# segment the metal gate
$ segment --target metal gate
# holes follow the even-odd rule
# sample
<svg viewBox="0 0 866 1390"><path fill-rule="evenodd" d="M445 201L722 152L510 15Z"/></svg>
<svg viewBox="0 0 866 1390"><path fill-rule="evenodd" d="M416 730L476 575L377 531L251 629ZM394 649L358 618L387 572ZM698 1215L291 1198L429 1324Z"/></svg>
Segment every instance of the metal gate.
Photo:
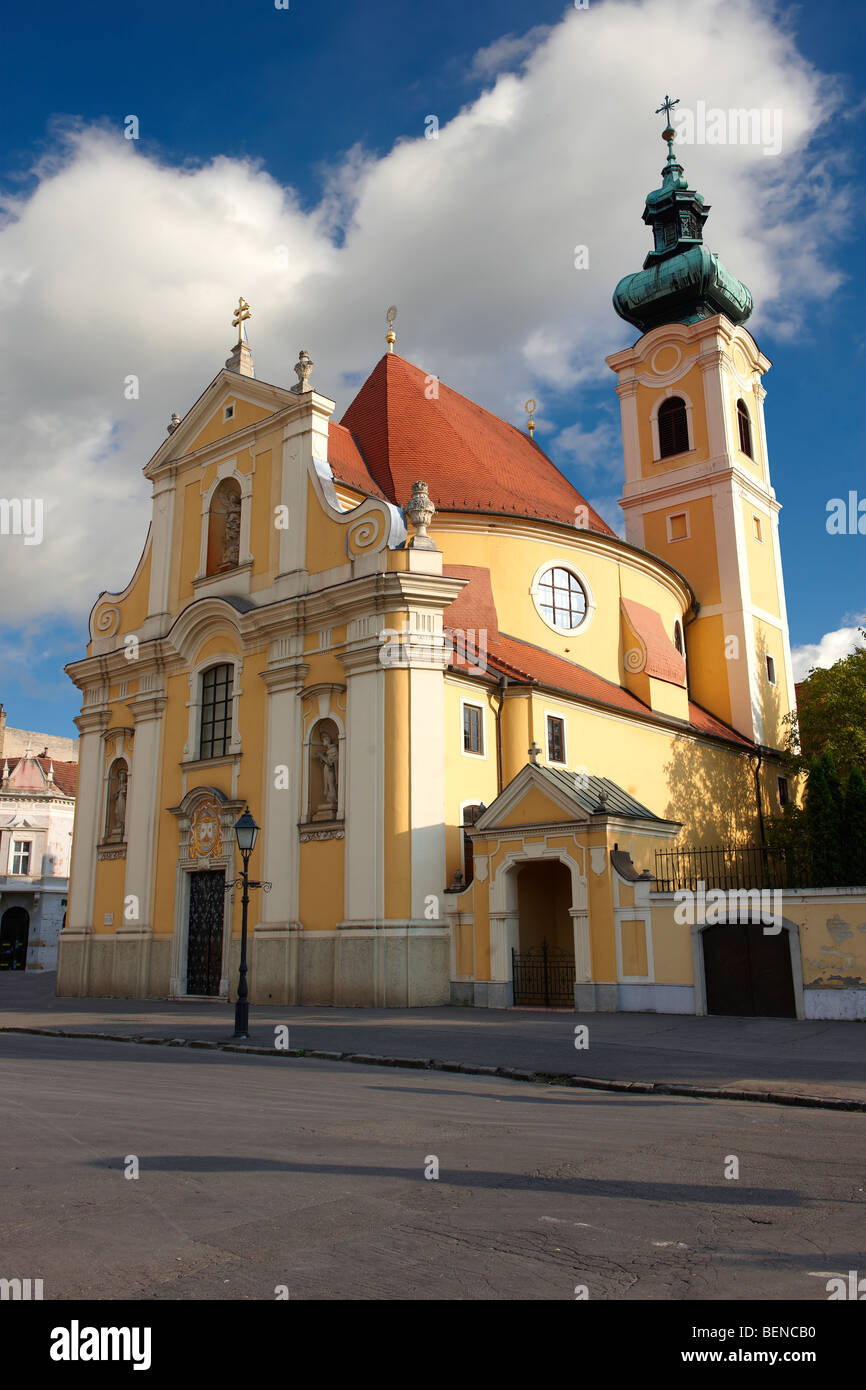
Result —
<svg viewBox="0 0 866 1390"><path fill-rule="evenodd" d="M561 1006L574 1007L575 960L556 947L549 947L545 939L540 946L524 953L512 949L514 1000L515 1005Z"/></svg>
<svg viewBox="0 0 866 1390"><path fill-rule="evenodd" d="M225 902L225 877L222 871L192 872L190 886L187 961L187 993L191 995L218 995L220 990Z"/></svg>

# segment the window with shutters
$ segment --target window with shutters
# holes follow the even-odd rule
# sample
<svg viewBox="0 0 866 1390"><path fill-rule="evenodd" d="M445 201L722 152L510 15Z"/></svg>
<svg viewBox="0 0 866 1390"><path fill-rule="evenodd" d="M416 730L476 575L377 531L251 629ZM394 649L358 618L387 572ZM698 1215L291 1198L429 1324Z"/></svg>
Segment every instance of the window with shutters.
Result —
<svg viewBox="0 0 866 1390"><path fill-rule="evenodd" d="M202 675L202 695L199 758L206 759L224 756L228 753L232 729L233 668L227 663L208 668Z"/></svg>
<svg viewBox="0 0 866 1390"><path fill-rule="evenodd" d="M671 397L664 401L658 411L657 419L659 442L659 457L664 458L689 451L689 436L687 412L684 401L679 397Z"/></svg>

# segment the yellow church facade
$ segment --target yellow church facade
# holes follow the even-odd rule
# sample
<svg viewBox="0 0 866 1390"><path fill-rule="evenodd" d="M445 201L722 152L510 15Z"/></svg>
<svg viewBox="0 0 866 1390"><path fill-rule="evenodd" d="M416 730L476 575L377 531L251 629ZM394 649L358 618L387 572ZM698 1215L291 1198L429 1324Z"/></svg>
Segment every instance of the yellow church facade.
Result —
<svg viewBox="0 0 866 1390"><path fill-rule="evenodd" d="M92 611L87 656L66 669L82 692L80 775L68 910L60 947L59 994L167 998L234 997L241 929L234 824L247 805L261 828L253 857L250 928L250 998L254 1003L398 1006L567 1002L581 1009L639 1008L701 1013L714 1008L702 922L681 925L659 870L680 846L760 846L764 822L793 794L781 772L782 721L794 701L775 497L770 481L761 380L769 365L746 329L707 295L703 313L670 315L610 359L623 416L625 539L610 529L530 438L399 356L390 344L338 425L308 353L300 352L294 387L258 381L242 324L231 358L146 464L154 511L143 554L125 591L101 596ZM782 1012L808 1013L807 911L779 934L793 992Z"/></svg>

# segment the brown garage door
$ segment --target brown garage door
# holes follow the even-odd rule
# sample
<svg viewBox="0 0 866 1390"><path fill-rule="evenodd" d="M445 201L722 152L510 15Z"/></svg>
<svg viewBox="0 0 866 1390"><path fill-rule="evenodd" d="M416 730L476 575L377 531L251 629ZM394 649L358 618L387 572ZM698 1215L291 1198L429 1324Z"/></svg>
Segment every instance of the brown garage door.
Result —
<svg viewBox="0 0 866 1390"><path fill-rule="evenodd" d="M702 931L707 1005L708 1014L747 1016L796 1017L796 1011L788 933L785 927L775 935L765 934L760 923L732 923L709 926Z"/></svg>

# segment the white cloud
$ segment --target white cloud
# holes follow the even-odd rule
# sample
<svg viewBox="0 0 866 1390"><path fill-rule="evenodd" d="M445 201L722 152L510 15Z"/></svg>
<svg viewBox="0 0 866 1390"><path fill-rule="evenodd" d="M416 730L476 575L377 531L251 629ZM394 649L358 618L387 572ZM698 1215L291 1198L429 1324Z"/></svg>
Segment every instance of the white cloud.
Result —
<svg viewBox="0 0 866 1390"><path fill-rule="evenodd" d="M794 679L798 682L804 679L813 667L828 668L864 644L864 640L859 626L841 628L824 634L817 643L807 644L792 648L792 663ZM861 625L866 624L866 613L858 621Z"/></svg>
<svg viewBox="0 0 866 1390"><path fill-rule="evenodd" d="M657 183L665 151L652 113L666 88L687 101L784 109L783 155L767 160L759 147L692 146L682 152L687 174L713 205L707 241L752 288L758 307L754 324L789 316L786 288L796 282L798 306L831 292L837 279L824 258L846 210L837 186L828 188L816 213L808 141L828 111L826 85L761 0L700 0L675 8L666 0L608 0L583 11L569 10L554 28L487 48L480 65L488 73L522 55L520 72L505 73L438 131L439 139L403 138L381 159L354 148L331 169L319 206L309 209L256 164L220 157L201 167L166 167L146 146L103 128L73 128L36 172L33 190L7 205L0 231L0 311L17 328L6 360L5 403L0 419L1 495L44 498L47 530L42 546L25 547L19 537L0 537L0 588L14 598L15 620L46 611L83 619L100 590L122 588L130 577L146 533L149 490L139 470L160 442L172 410L186 411L229 354L231 311L240 293L253 305L250 336L260 377L287 384L301 344L315 359L314 385L338 401L338 417L353 393L342 384L354 373L367 374L384 348L384 310L398 304L398 351L464 393L523 426L525 398L572 399L577 422L582 382L614 386L603 356L636 336L611 310L610 295L619 277L640 267L650 241L640 218L644 194ZM604 433L575 424L561 435L562 455L599 467ZM132 373L140 378L139 400L124 400L123 380ZM574 246L589 247L589 269L574 269Z"/></svg>
<svg viewBox="0 0 866 1390"><path fill-rule="evenodd" d="M486 77L521 64L547 36L550 32L550 26L538 25L522 35L509 35L503 36L475 54L471 69L472 75Z"/></svg>

